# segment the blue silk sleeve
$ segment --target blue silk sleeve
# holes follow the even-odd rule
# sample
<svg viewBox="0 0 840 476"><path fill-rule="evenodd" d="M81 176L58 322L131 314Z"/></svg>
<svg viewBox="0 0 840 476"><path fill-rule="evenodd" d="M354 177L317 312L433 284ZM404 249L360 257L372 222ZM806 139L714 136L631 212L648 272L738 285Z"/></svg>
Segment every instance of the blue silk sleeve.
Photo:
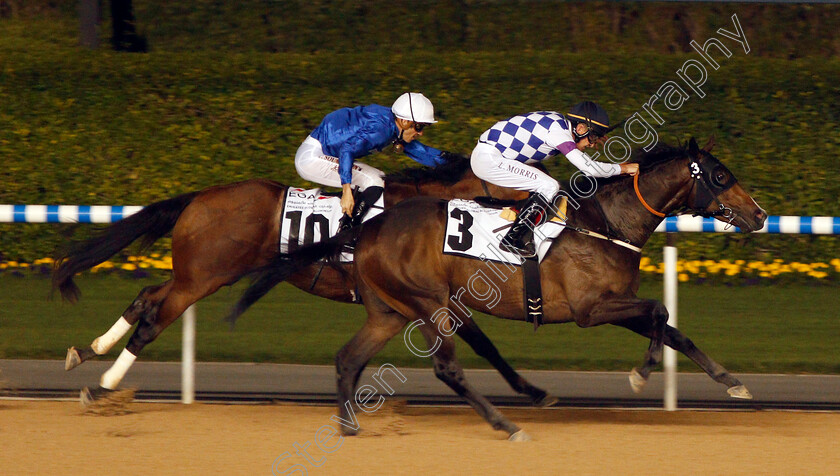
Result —
<svg viewBox="0 0 840 476"><path fill-rule="evenodd" d="M446 161L442 158L442 152L435 148L427 146L415 140L407 144L406 143L404 150L407 155L414 160L424 165L432 167L439 165Z"/></svg>

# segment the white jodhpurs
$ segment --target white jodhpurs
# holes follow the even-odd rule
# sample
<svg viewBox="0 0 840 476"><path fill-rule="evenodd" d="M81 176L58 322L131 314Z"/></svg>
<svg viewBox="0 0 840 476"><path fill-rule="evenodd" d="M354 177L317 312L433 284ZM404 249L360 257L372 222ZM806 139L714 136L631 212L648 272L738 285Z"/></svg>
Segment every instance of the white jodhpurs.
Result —
<svg viewBox="0 0 840 476"><path fill-rule="evenodd" d="M327 186L341 188L341 182L338 169L340 164L338 158L330 156L324 154L321 144L314 138L309 136L298 149L295 156L295 166L298 173L303 179ZM374 167L355 161L352 167L352 175L351 184L362 190L372 186L384 187L384 173Z"/></svg>
<svg viewBox="0 0 840 476"><path fill-rule="evenodd" d="M534 167L515 160L505 158L500 151L492 145L479 142L473 151L471 157L471 168L477 177L487 182L500 186L524 191L540 193L548 204L560 188L559 183L547 174Z"/></svg>

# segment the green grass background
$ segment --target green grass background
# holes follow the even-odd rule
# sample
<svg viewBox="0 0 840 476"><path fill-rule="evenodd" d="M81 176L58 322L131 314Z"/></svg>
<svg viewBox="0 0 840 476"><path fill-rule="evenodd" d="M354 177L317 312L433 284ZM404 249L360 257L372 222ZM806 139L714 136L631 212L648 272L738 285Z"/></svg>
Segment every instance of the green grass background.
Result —
<svg viewBox="0 0 840 476"><path fill-rule="evenodd" d="M679 327L706 353L733 372L771 372L840 373L840 361L837 350L840 345L840 298L835 288L800 286L775 287L755 286L742 287L682 285L679 290ZM363 306L337 303L309 295L285 284L275 289L242 317L233 333L221 319L242 290L241 286L226 288L197 304L197 358L202 361L238 361L331 364L335 354L365 322ZM93 339L107 330L143 287L156 281L85 275L78 280L84 295L76 306L49 299L49 282L46 278L0 276L0 358L63 359L67 346L89 345ZM476 320L509 362L518 368L541 369L626 370L639 364L649 341L626 330L612 326L582 329L572 324L543 326L535 334L530 324L481 315ZM180 325L179 320L141 353L142 360L180 360ZM373 361L411 367L425 367L431 363L408 352L400 333ZM488 365L459 340L458 357L466 367L482 368ZM661 284L646 283L639 295L661 299ZM681 371L699 371L695 365L683 358L679 363ZM127 341L127 337L112 352L111 359Z"/></svg>

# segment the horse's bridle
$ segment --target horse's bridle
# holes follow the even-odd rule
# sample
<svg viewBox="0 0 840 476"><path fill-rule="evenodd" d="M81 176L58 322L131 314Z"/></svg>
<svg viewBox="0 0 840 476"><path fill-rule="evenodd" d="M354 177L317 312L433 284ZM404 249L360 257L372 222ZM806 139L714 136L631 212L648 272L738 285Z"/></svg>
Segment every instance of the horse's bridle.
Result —
<svg viewBox="0 0 840 476"><path fill-rule="evenodd" d="M692 189L697 188L691 204L685 205L680 211L690 211L694 216L711 217L721 217L726 220L727 228L731 225L736 216L732 209L719 201L718 196L737 184L737 180L731 172L721 163L712 163L706 156L701 155L700 159L691 156L688 166L690 175L693 180ZM634 178L634 189L637 197L644 207L651 213L661 218L680 214L676 213L667 215L656 210L647 203L641 194L638 183L640 174L636 174ZM707 212L706 209L713 201L718 205L718 209L713 212ZM719 181L716 177L718 172L725 172L725 181Z"/></svg>

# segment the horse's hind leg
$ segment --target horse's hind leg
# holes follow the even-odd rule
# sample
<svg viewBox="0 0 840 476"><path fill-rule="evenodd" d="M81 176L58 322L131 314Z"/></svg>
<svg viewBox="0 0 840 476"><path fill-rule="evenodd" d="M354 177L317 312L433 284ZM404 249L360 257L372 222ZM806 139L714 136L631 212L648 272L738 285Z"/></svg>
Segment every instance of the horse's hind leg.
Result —
<svg viewBox="0 0 840 476"><path fill-rule="evenodd" d="M455 345L451 336L457 331L451 317L447 315L438 318L447 320L449 328L441 330L442 322L431 321L432 316L437 316L440 309L450 309L448 300L449 288L439 289L436 293L429 290L424 293L429 297L414 296L397 286L391 290L379 286L375 296L382 305L419 324L415 327L420 330L429 347L433 359L436 376L467 401L494 429L506 431L512 441L523 441L530 438L521 429L509 420L467 382L462 368L455 358ZM366 282L359 288L363 293L363 299L367 308L371 311L370 296L374 296L374 291L369 287L371 283ZM386 284L394 285L398 281L390 281Z"/></svg>
<svg viewBox="0 0 840 476"><path fill-rule="evenodd" d="M337 384L338 390L337 401L340 419L336 420L339 424L343 435L350 436L357 434L359 426L353 406L355 389L360 376L368 361L384 347L386 343L404 327L407 322L405 318L388 307L372 294L363 296L368 314L368 318L363 327L336 355ZM366 412L371 412L377 410L378 406L372 409L368 406L361 405L357 407Z"/></svg>
<svg viewBox="0 0 840 476"><path fill-rule="evenodd" d="M550 395L545 391L533 385L516 372L501 356L495 346L471 318L466 318L456 332L477 354L485 359L495 367L515 392L529 396L535 405L543 407L553 405L558 401L556 397Z"/></svg>
<svg viewBox="0 0 840 476"><path fill-rule="evenodd" d="M99 389L94 391L83 390L82 395L83 404L95 399L100 395L115 390L136 359L142 349L156 338L166 328L173 322L192 304L201 298L217 290L221 284L198 290L194 289L174 281L171 286L165 287L168 291L156 311L144 313L128 343L112 366L101 377Z"/></svg>
<svg viewBox="0 0 840 476"><path fill-rule="evenodd" d="M65 362L65 370L69 370L94 357L108 353L113 346L117 342L144 316L155 311L160 302L166 295L171 287L172 281L170 280L161 284L144 288L113 326L104 334L96 338L89 347L69 347Z"/></svg>
<svg viewBox="0 0 840 476"><path fill-rule="evenodd" d="M666 326L664 344L685 355L698 365L702 369L715 381L728 387L727 393L734 398L752 399L752 396L745 386L725 368L710 358L679 330L670 326ZM633 319L615 324L629 329L643 336L650 337L650 328L645 322Z"/></svg>
<svg viewBox="0 0 840 476"><path fill-rule="evenodd" d="M432 355L434 363L434 370L437 377L463 398L495 429L507 432L511 441L526 441L530 439L528 435L503 415L483 396L478 392L467 382L462 367L455 357L455 347L453 339L449 336L443 336L435 325L427 322L419 327L430 349L434 348L438 349Z"/></svg>

